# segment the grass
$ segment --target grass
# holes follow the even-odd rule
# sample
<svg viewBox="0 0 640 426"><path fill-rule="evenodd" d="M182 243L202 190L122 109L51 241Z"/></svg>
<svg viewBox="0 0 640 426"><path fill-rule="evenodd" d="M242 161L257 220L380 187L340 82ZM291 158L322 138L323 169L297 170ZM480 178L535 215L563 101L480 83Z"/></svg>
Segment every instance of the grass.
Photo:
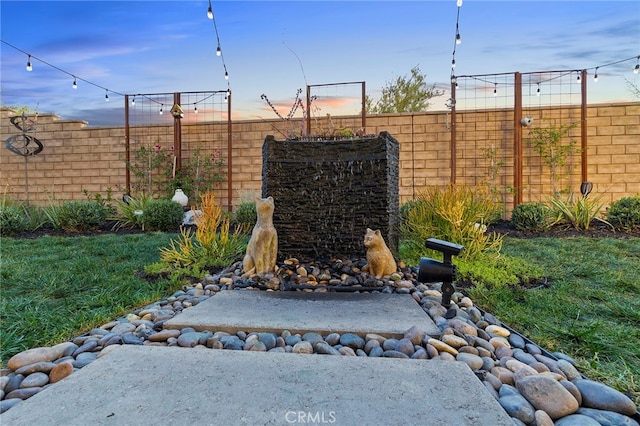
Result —
<svg viewBox="0 0 640 426"><path fill-rule="evenodd" d="M471 297L477 304L549 351L560 351L576 359L581 372L591 379L602 382L631 396L636 404L640 403L640 275L640 238L619 239L607 238L552 238L520 239L504 238L502 254L525 259L544 268L553 285L548 288L529 289L517 288L478 289L471 291Z"/></svg>
<svg viewBox="0 0 640 426"><path fill-rule="evenodd" d="M472 298L477 304L549 351L560 351L574 357L584 375L629 394L640 406L640 258L640 239L552 238L522 239L504 238L502 253L510 257L523 259L543 269L553 285L547 288L529 289L510 286L481 286L470 290ZM167 280L151 284L134 276L143 266L159 261L159 247L166 247L176 234L146 233L130 235L110 235L91 237L44 237L36 239L20 239L2 238L0 246L2 261L0 280L2 295L0 315L1 325L1 360L4 365L10 356L27 348L50 345L62 342L176 291Z"/></svg>
<svg viewBox="0 0 640 426"><path fill-rule="evenodd" d="M0 281L1 294L0 309L1 338L0 359L3 366L12 355L29 348L56 344L70 339L131 311L168 295L174 290L168 281L159 281L152 284L136 276L136 272L159 259L159 247L166 246L173 234L146 233L129 235L109 235L90 237L44 237L33 239L2 238L0 245L1 262Z"/></svg>

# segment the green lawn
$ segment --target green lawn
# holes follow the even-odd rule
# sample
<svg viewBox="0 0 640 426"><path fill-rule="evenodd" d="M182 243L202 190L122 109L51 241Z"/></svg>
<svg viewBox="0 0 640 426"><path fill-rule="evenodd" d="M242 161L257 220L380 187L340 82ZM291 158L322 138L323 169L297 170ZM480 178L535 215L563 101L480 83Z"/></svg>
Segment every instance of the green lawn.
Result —
<svg viewBox="0 0 640 426"><path fill-rule="evenodd" d="M640 406L640 238L619 239L555 238L519 239L505 238L502 253L507 256L522 258L541 267L549 278L550 286L536 289L510 288L471 290L471 297L477 304L549 351L561 351L575 358L583 374L630 394ZM109 235L92 237L44 237L36 239L20 239L4 238L0 241L1 335L0 359L4 365L10 356L25 349L59 343L116 318L134 309L169 295L176 290L167 280L151 284L135 276L136 272L159 259L159 247L167 246L173 235L158 233L128 235Z"/></svg>
<svg viewBox="0 0 640 426"><path fill-rule="evenodd" d="M1 264L0 275L0 287L1 291L0 312L1 336L0 357L3 366L12 355L28 348L56 344L76 336L96 326L103 324L139 307L172 293L173 289L166 280L152 284L135 276L144 266L159 260L159 247L166 246L173 235L160 233L146 233L130 235L110 235L91 237L53 237L47 236L35 239L23 239L1 238L0 243Z"/></svg>

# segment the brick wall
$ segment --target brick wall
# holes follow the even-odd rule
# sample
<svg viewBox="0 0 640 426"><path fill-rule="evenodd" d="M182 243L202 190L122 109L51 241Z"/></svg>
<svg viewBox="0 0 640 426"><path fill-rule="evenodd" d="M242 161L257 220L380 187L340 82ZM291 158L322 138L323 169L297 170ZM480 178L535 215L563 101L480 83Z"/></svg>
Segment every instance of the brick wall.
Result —
<svg viewBox="0 0 640 426"><path fill-rule="evenodd" d="M125 132L123 127L90 127L84 121L66 121L57 116L43 114L38 118L34 135L43 143L44 149L39 155L26 159L29 200L35 204L46 204L51 196L57 200L84 199L83 191L105 194L108 187L113 189L115 197L120 197L125 187ZM631 103L590 105L587 112L588 160L588 180L594 183L594 194L602 195L606 204L623 197L640 194L640 103ZM367 116L367 133L372 134L388 131L400 143L400 203L413 198L426 185L442 185L451 181L450 162L450 114L443 112ZM232 124L232 205L261 193L262 175L262 146L266 135L274 135L276 139L285 139L291 128L300 128L300 122L284 123L278 120L244 120ZM489 137L500 141L504 164L497 186L513 185L513 164L512 132L500 125L485 125L481 124L502 120L511 113L505 110L457 112L458 151L456 183L476 183L485 166L481 157L471 161L467 155L462 155L470 142ZM3 148L0 152L0 180L4 194L15 200L25 200L25 159ZM530 148L525 148L524 155L523 201L546 199L550 189L545 176L548 172ZM226 133L226 123L207 123L195 128L183 128L188 135L207 133ZM1 110L0 131L3 142L19 132L9 121L12 111ZM577 192L580 184L580 153L570 159L574 167L568 177L570 186ZM224 181L215 195L224 207L228 208L227 187ZM351 127L354 117L333 117L333 125L339 129L343 122ZM546 118L555 116L552 107L543 110ZM509 209L512 197L505 193L504 202ZM223 148L222 157L227 158L228 153Z"/></svg>

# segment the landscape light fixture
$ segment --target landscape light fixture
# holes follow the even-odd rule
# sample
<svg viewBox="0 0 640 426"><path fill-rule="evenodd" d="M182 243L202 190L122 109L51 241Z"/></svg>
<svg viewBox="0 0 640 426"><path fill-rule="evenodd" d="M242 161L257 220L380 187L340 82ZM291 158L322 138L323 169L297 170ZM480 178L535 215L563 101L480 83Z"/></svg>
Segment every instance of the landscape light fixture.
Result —
<svg viewBox="0 0 640 426"><path fill-rule="evenodd" d="M31 60L30 62L31 55L28 55L28 61L26 66L26 70L30 72L31 72L33 68L32 67ZM636 73L638 72L636 71L635 71Z"/></svg>
<svg viewBox="0 0 640 426"><path fill-rule="evenodd" d="M443 262L429 258L421 258L417 280L421 283L427 283L442 282L441 293L442 291L442 305L448 308L451 302L451 297L454 292L453 282L456 278L456 268L451 261L453 255L458 255L465 247L454 243L433 238L428 238L425 243L426 248L438 251L443 254Z"/></svg>
<svg viewBox="0 0 640 426"><path fill-rule="evenodd" d="M581 195L585 198L590 194L593 188L593 183L591 182L582 182L580 188Z"/></svg>

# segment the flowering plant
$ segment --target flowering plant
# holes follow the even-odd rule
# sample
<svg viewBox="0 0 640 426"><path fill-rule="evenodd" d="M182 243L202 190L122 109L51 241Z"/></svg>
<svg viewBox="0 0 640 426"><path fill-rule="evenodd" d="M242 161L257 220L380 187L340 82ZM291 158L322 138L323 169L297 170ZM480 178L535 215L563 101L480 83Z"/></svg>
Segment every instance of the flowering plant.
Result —
<svg viewBox="0 0 640 426"><path fill-rule="evenodd" d="M224 178L221 172L223 161L218 150L214 150L210 155L202 155L200 147L193 151L188 159L184 160L181 168L176 168L176 158L173 145L167 150L158 143L151 148L143 146L133 153L133 159L129 162L128 166L132 176L132 188L134 192L144 194L171 197L178 188L182 189L185 194L192 199L198 199L200 194L213 189L216 183L222 181Z"/></svg>

